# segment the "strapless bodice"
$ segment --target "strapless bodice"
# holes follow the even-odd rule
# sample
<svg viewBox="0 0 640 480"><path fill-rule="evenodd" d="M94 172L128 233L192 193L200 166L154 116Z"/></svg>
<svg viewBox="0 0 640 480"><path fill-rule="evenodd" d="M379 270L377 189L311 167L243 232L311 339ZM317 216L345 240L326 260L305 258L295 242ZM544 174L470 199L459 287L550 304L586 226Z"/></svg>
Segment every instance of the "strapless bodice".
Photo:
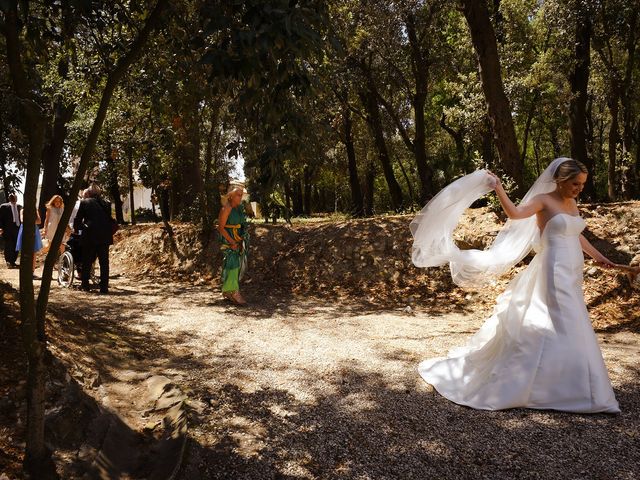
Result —
<svg viewBox="0 0 640 480"><path fill-rule="evenodd" d="M540 239L542 244L545 245L553 244L566 240L570 240L574 241L586 227L586 223L580 216L576 216L565 213L560 213L555 215L547 221Z"/></svg>

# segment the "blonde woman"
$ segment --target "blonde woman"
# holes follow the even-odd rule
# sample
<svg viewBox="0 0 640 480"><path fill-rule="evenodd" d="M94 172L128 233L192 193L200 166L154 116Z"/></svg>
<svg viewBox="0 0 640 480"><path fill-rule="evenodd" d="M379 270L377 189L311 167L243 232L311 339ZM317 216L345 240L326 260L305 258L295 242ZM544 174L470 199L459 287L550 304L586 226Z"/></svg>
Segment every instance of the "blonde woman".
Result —
<svg viewBox="0 0 640 480"><path fill-rule="evenodd" d="M243 188L234 186L222 199L222 206L218 219L218 228L223 256L222 283L222 292L224 297L238 305L243 305L247 303L240 293L239 281L241 266L247 253L243 242L247 234L247 223L245 213L242 206Z"/></svg>
<svg viewBox="0 0 640 480"><path fill-rule="evenodd" d="M46 205L46 213L43 232L43 236L47 239L50 246L58 226L64 210L64 203L62 197L59 195L54 195ZM64 248L61 243L60 250L61 254Z"/></svg>

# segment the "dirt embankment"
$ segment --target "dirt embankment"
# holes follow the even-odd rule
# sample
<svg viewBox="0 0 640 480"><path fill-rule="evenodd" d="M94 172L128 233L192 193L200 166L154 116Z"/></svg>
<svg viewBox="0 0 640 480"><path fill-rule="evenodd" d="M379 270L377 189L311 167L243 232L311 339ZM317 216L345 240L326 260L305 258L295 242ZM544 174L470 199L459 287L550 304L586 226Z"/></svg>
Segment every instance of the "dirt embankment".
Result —
<svg viewBox="0 0 640 480"><path fill-rule="evenodd" d="M268 225L256 221L251 228L250 270L245 281L247 288L257 288L289 294L310 294L326 296L345 301L354 300L377 306L407 306L416 302L438 310L456 310L471 303L487 310L492 307L496 294L502 290L513 274L507 275L494 284L475 291L462 290L451 282L448 268L418 269L412 265L410 255L412 239L408 227L412 216L402 215L349 221ZM118 233L112 252L112 266L125 274L180 279L200 284L209 283L215 288L219 283L220 257L216 240L211 240L208 247L203 247L196 227L186 224L175 224L175 250L164 230L160 224L129 227ZM614 261L625 263L638 262L640 250L640 201L603 205L582 205L581 210L588 226L586 234L596 246ZM587 261L585 265L585 294L597 328L616 328L621 325L640 324L640 293L629 287L627 279L618 273L600 270ZM501 221L491 212L484 208L468 211L455 234L462 247L481 247L490 243L501 226Z"/></svg>

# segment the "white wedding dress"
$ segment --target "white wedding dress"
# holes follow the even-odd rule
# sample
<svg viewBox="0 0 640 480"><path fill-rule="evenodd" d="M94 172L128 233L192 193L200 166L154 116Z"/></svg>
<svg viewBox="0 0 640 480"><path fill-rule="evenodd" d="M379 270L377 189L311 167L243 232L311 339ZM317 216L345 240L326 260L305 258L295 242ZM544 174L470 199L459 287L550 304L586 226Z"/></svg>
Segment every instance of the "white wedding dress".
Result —
<svg viewBox="0 0 640 480"><path fill-rule="evenodd" d="M453 402L478 409L495 410L519 407L589 413L602 412L615 413L620 411L614 395L600 349L587 312L582 289L584 259L578 237L586 225L581 217L560 213L551 218L534 244L537 253L527 268L512 280L503 294L499 296L493 314L467 344L450 352L448 358L437 358L424 361L419 365L419 374L442 395Z"/></svg>

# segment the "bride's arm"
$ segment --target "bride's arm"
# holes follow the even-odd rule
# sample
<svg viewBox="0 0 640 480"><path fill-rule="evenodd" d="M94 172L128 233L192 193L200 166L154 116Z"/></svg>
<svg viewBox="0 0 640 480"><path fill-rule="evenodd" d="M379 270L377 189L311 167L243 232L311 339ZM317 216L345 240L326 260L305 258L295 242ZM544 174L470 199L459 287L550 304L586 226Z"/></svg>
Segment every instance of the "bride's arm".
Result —
<svg viewBox="0 0 640 480"><path fill-rule="evenodd" d="M488 172L495 179L495 185L494 189L504 211L508 218L513 219L519 219L528 218L544 209L544 203L538 195L525 204L517 206L510 200L499 179L495 174Z"/></svg>
<svg viewBox="0 0 640 480"><path fill-rule="evenodd" d="M619 266L611 261L600 252L581 234L579 238L580 238L580 243L583 251L593 259L597 263L601 266L607 268L613 268Z"/></svg>
<svg viewBox="0 0 640 480"><path fill-rule="evenodd" d="M612 268L623 271L628 275L630 282L634 283L634 279L640 274L640 266L632 266L621 264L617 264L611 261L600 252L581 234L579 238L582 249L586 253L599 265L604 268Z"/></svg>

